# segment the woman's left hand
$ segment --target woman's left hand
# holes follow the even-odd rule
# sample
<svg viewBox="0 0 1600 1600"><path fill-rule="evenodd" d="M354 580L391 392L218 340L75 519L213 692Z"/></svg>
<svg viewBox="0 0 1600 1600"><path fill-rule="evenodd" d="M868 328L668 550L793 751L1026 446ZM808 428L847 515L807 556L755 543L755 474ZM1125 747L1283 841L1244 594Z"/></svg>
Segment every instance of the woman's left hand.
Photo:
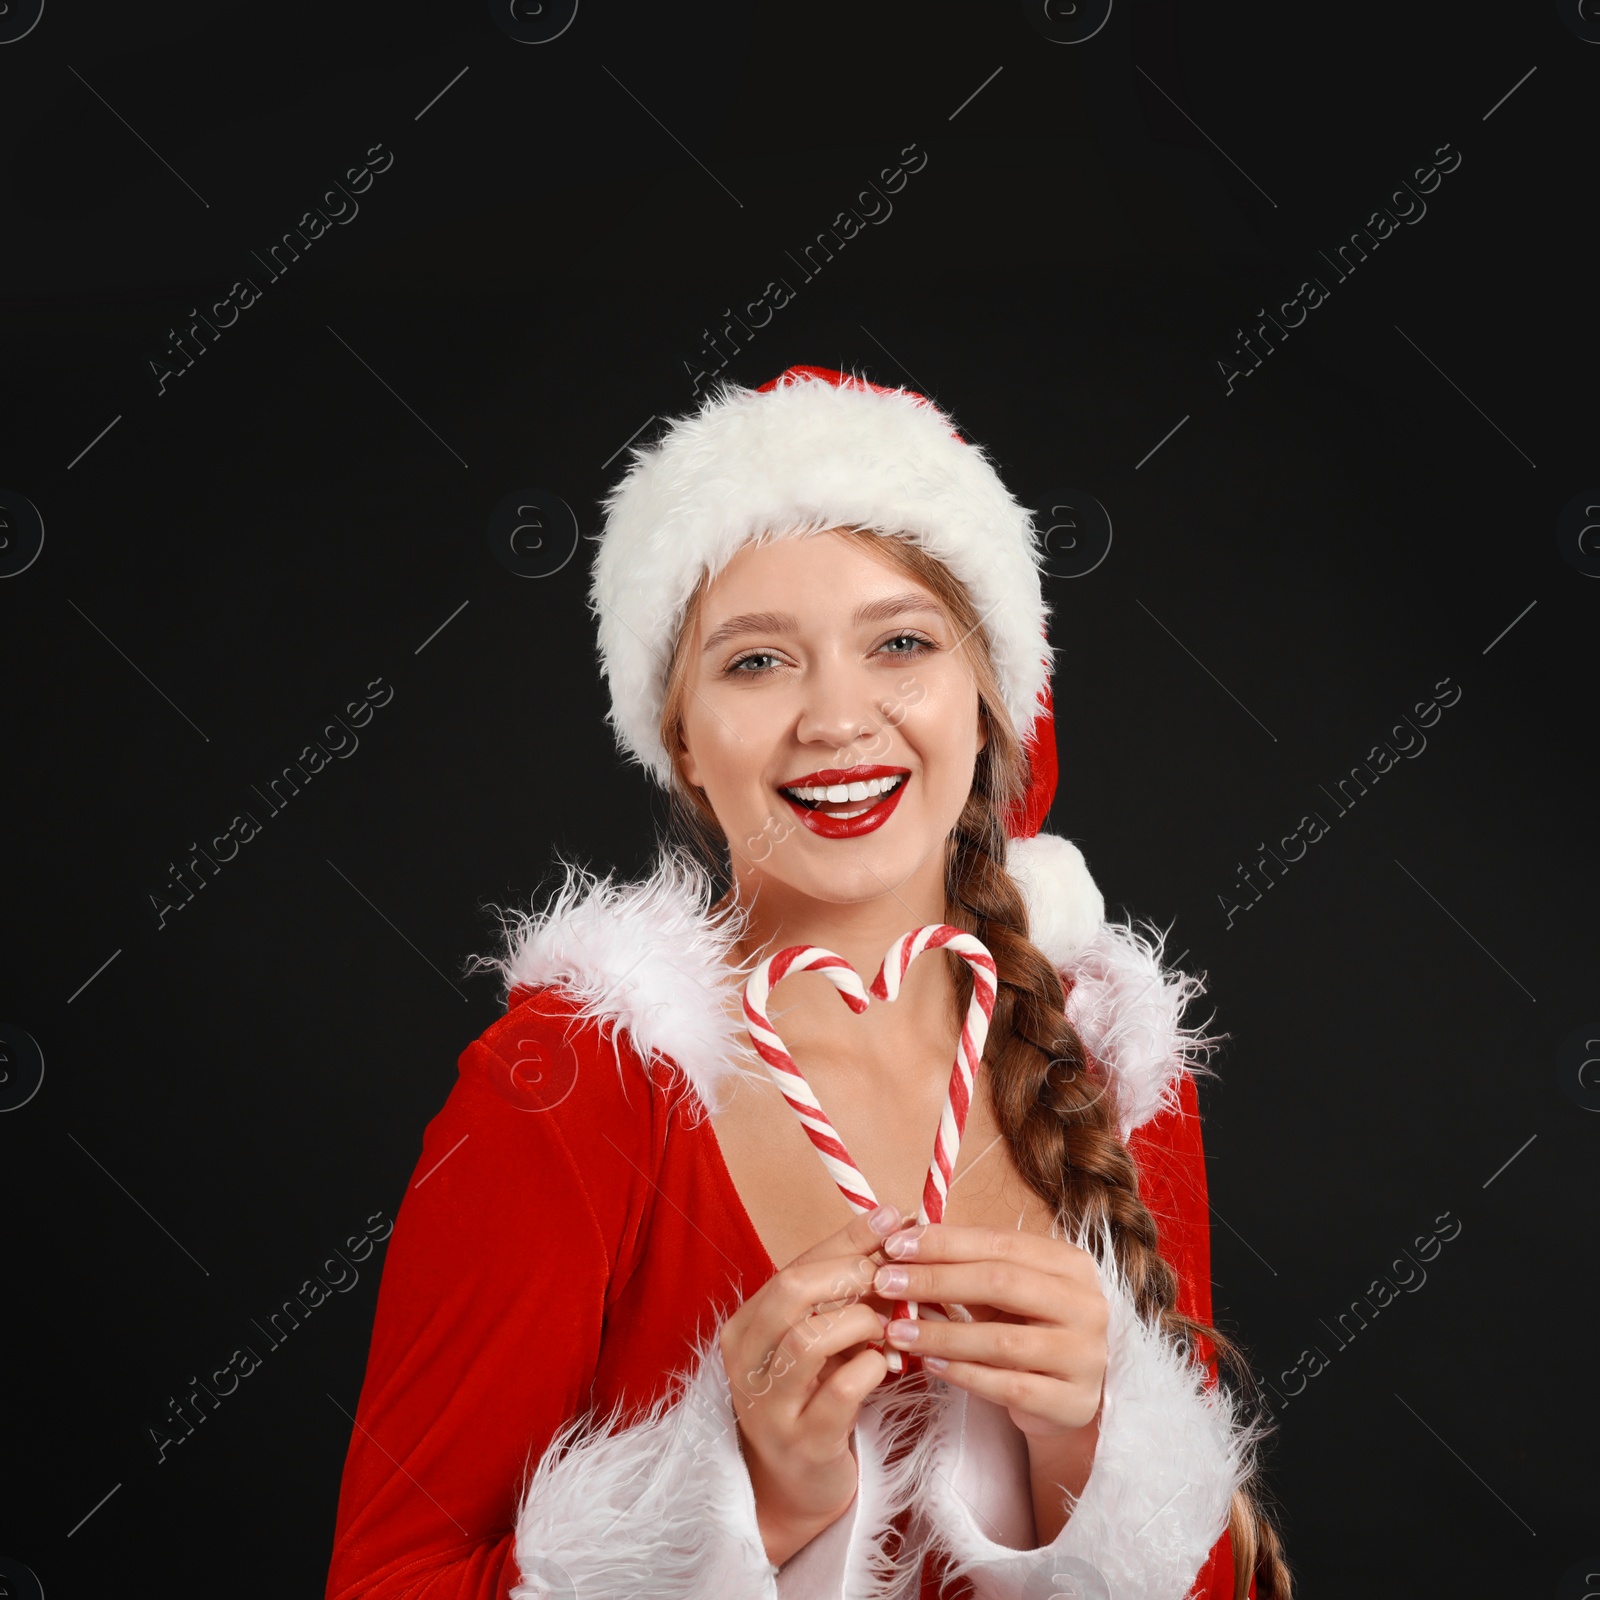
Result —
<svg viewBox="0 0 1600 1600"><path fill-rule="evenodd" d="M1109 1311L1092 1257L1071 1243L1020 1232L930 1223L888 1236L881 1248L890 1261L875 1274L874 1289L891 1301L989 1306L1004 1319L963 1322L923 1318L891 1321L885 1334L891 1347L917 1354L931 1374L1005 1408L1019 1429L1037 1441L1080 1431L1094 1421L1100 1408L1106 1364Z"/></svg>

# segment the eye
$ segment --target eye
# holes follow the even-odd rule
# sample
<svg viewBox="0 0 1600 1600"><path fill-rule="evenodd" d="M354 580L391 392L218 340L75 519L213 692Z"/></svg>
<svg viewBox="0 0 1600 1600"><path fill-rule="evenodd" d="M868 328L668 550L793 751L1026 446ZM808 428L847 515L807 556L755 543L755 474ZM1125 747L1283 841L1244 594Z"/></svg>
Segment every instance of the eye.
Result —
<svg viewBox="0 0 1600 1600"><path fill-rule="evenodd" d="M939 648L936 643L915 632L907 630L886 641L880 648L886 653L904 656L913 656ZM907 648L891 649L890 646L907 646Z"/></svg>
<svg viewBox="0 0 1600 1600"><path fill-rule="evenodd" d="M724 675L760 676L771 669L771 665L761 667L760 663L774 663L777 659L773 652L761 651L753 651L734 659L724 670ZM752 669L751 663L758 664Z"/></svg>

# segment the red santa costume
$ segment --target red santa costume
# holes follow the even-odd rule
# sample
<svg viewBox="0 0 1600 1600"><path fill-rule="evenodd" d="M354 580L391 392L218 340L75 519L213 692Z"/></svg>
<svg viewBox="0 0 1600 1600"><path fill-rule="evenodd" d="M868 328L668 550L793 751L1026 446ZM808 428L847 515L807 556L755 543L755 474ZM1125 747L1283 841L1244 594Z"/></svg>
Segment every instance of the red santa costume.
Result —
<svg viewBox="0 0 1600 1600"><path fill-rule="evenodd" d="M855 1433L858 1494L841 1518L778 1569L766 1558L717 1338L722 1321L776 1272L730 1178L708 1113L754 1058L727 1005L743 979L733 954L737 917L711 915L711 880L684 854L667 850L648 880L626 884L576 871L545 909L515 919L500 958L508 1009L460 1058L458 1082L430 1125L389 1244L369 1360L342 1482L327 1600L614 1600L643 1595L665 1600L911 1600L943 1592L983 1600L1041 1600L1066 1593L1157 1600L1235 1593L1227 1524L1230 1496L1247 1475L1253 1435L1211 1373L1139 1315L1108 1251L1098 1263L1111 1314L1102 1414L1092 1473L1057 1539L1035 1546L1026 1440L1001 1407L922 1374L887 1380L863 1407ZM923 397L804 367L754 391L728 387L643 450L610 498L591 591L620 743L665 785L672 769L657 732L673 638L693 589L751 538L855 524L914 539L963 579L984 614L1006 703L1032 758L1032 788L1012 818L1007 863L1028 902L1030 937L1062 975L1070 1017L1111 1093L1188 1316L1210 1323L1208 1204L1194 1077L1205 1043L1183 1018L1198 981L1163 967L1159 943L1112 921L1076 847L1037 831L1055 790L1056 767L1036 535L983 454Z"/></svg>

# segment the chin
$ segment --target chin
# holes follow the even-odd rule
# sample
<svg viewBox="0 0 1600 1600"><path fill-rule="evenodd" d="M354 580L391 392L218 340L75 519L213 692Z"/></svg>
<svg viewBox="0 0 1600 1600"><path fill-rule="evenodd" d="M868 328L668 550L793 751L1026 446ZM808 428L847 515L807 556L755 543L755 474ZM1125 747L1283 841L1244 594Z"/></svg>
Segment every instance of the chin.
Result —
<svg viewBox="0 0 1600 1600"><path fill-rule="evenodd" d="M836 843L825 844L821 848L840 852L836 858L807 862L802 869L779 872L767 871L764 876L784 885L787 890L820 902L842 905L858 905L899 893L926 863L929 851L916 852L906 848L865 848L859 841L845 854Z"/></svg>

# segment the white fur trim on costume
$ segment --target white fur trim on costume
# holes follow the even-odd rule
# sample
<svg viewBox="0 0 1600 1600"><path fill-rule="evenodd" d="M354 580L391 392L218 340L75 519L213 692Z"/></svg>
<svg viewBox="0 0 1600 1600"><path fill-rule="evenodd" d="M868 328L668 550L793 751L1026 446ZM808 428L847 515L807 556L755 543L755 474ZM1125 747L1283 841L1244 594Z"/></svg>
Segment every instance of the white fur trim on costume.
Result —
<svg viewBox="0 0 1600 1600"><path fill-rule="evenodd" d="M511 1600L568 1600L589 1595L683 1597L714 1594L734 1600L914 1600L922 1551L938 1537L984 1600L1009 1600L1053 1589L1030 1587L1052 1555L1090 1562L1117 1596L1180 1600L1225 1522L1229 1496L1245 1475L1253 1437L1222 1392L1205 1387L1199 1369L1138 1316L1103 1240L1094 1252L1111 1311L1105 1405L1093 1472L1060 1538L1046 1551L1026 1549L1031 1513L1025 1449L1004 1413L951 1387L893 1403L875 1395L863 1411L854 1438L861 1478L853 1507L779 1571L766 1561L716 1340L703 1347L682 1393L628 1428L570 1426L541 1459L520 1501L515 1542L523 1579ZM507 917L505 953L474 964L499 971L509 991L556 985L574 1000L581 1016L627 1031L639 1056L666 1058L711 1109L725 1083L751 1060L734 1004L746 972L728 961L743 918L710 916L711 881L686 854L664 851L649 879L625 884L572 867L546 910ZM1110 1075L1124 1137L1173 1101L1179 1079L1209 1042L1180 1020L1199 980L1163 969L1160 936L1105 922L1064 967L1070 1018ZM907 1545L891 1558L889 1525L906 1506L918 1506ZM933 1414L929 1426L915 1427L916 1403Z"/></svg>
<svg viewBox="0 0 1600 1600"><path fill-rule="evenodd" d="M933 404L902 390L880 393L799 376L766 393L723 383L696 414L675 419L658 443L634 448L632 465L606 499L605 525L592 573L590 604L597 615L600 653L612 700L608 718L623 748L667 787L672 767L658 735L667 669L678 626L703 571L715 576L747 541L857 525L905 537L943 561L965 585L983 613L1006 706L1024 739L1035 720L1054 654L1042 636L1046 613L1039 577L1041 556L1030 513L1011 496L981 448L954 437L950 419Z"/></svg>
<svg viewBox="0 0 1600 1600"><path fill-rule="evenodd" d="M859 1414L852 1442L858 1465L857 1495L845 1514L783 1564L777 1579L777 1600L917 1600L923 1558L933 1537L926 1519L914 1518L905 1537L895 1535L891 1552L892 1523L901 1512L916 1504L921 1482L926 1477L934 1436L930 1424L935 1397L926 1391L888 1395L881 1389L870 1394Z"/></svg>
<svg viewBox="0 0 1600 1600"><path fill-rule="evenodd" d="M719 1342L713 1337L701 1350L680 1394L663 1399L640 1421L619 1429L612 1420L595 1431L578 1421L564 1429L537 1464L520 1499L515 1526L515 1550L522 1581L510 1591L510 1600L700 1600L713 1595L732 1600L777 1600L776 1569L767 1558L757 1520L753 1489L741 1454Z"/></svg>
<svg viewBox="0 0 1600 1600"><path fill-rule="evenodd" d="M1103 1406L1094 1463L1087 1483L1059 1536L1047 1547L1025 1548L1012 1526L996 1523L997 1508L1030 1501L1026 1445L1018 1453L1003 1409L946 1385L923 1494L954 1573L970 1578L977 1600L1028 1600L1058 1592L1049 1574L1056 1561L1078 1581L1071 1593L1105 1593L1123 1600L1184 1600L1227 1522L1231 1496L1248 1475L1257 1430L1241 1422L1229 1393L1204 1383L1203 1370L1139 1315L1107 1247L1095 1251L1111 1312ZM1067 1562L1082 1562L1104 1579L1104 1591L1093 1589L1091 1574Z"/></svg>
<svg viewBox="0 0 1600 1600"><path fill-rule="evenodd" d="M701 1600L916 1600L924 1555L937 1545L980 1600L1031 1600L1057 1591L1044 1578L1057 1561L1085 1562L1105 1579L1110 1596L1182 1600L1225 1525L1231 1495L1248 1474L1256 1436L1224 1389L1206 1387L1201 1369L1139 1316L1103 1239L1095 1252L1109 1308L1107 1369L1099 1435L1091 1475L1055 1542L1035 1548L1027 1444L1002 1408L935 1381L928 1391L869 1396L855 1427L858 1491L846 1514L778 1569L767 1558L732 1407L718 1331L702 1342L680 1386L635 1421L573 1422L550 1443L519 1495L514 1534L520 1578L509 1600ZM907 1508L913 1512L904 1538L891 1537L892 1523Z"/></svg>
<svg viewBox="0 0 1600 1600"><path fill-rule="evenodd" d="M713 887L702 869L683 851L663 851L648 879L626 884L568 865L563 884L543 911L502 913L504 949L497 957L476 957L467 970L496 970L508 995L515 988L561 987L602 1028L626 1030L640 1057L670 1061L707 1109L716 1110L735 1075L760 1067L749 1046L736 1002L748 971L728 959L743 920L737 912L718 921L709 916ZM1065 960L1045 948L1070 986L1066 1011L1087 1048L1110 1071L1123 1138L1174 1103L1184 1071L1201 1071L1212 1040L1182 1022L1186 1006L1204 990L1199 978L1163 968L1160 936L1101 921L1092 937ZM1076 848L1063 840L1044 844L1046 863L1072 862L1070 904L1060 911L1061 924L1081 927L1101 899ZM1008 865L1028 856L1025 843L1013 841ZM1024 893L1036 894L1042 877L1034 875Z"/></svg>
<svg viewBox="0 0 1600 1600"><path fill-rule="evenodd" d="M1165 968L1162 936L1154 928L1144 933L1127 924L1107 922L1062 971L1072 982L1065 1010L1090 1054L1111 1069L1123 1138L1177 1102L1178 1090L1184 1072L1205 1073L1205 1060L1215 1041L1200 1028L1185 1026L1183 1016L1191 1001L1205 991L1201 978Z"/></svg>
<svg viewBox="0 0 1600 1600"><path fill-rule="evenodd" d="M1077 845L1054 834L1041 833L1031 838L1009 840L1006 866L1022 890L1028 909L1030 940L1061 972L1081 949L1095 938L1104 920L1105 902Z"/></svg>
<svg viewBox="0 0 1600 1600"><path fill-rule="evenodd" d="M728 1002L742 989L745 973L728 960L743 919L736 913L715 922L710 915L712 885L703 871L684 852L664 851L648 880L624 884L568 864L563 884L544 911L503 913L504 953L496 957L476 957L468 970L497 969L507 990L559 985L579 1006L579 1014L615 1029L625 1029L641 1058L663 1057L676 1067L708 1109L717 1109L725 1086L739 1072L759 1063L749 1050L743 1025Z"/></svg>
<svg viewBox="0 0 1600 1600"><path fill-rule="evenodd" d="M894 1518L916 1502L934 1440L932 1394L871 1395L859 1415L853 1442L859 1465L857 1494L844 1515L778 1569L767 1559L730 1399L719 1329L699 1346L692 1369L678 1388L631 1425L573 1423L550 1444L520 1496L514 1544L522 1580L509 1600L645 1600L911 1600L916 1600L922 1559L933 1535L924 1523L890 1549ZM893 1440L910 1446L891 1452Z"/></svg>

